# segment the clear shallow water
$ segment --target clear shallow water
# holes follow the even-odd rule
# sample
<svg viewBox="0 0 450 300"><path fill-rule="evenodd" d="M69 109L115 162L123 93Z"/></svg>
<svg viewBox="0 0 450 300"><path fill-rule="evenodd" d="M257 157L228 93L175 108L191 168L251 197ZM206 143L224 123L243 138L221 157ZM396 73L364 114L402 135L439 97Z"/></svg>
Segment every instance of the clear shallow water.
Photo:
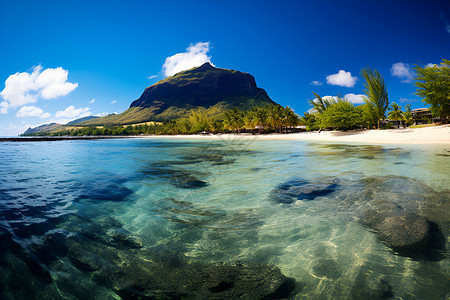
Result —
<svg viewBox="0 0 450 300"><path fill-rule="evenodd" d="M176 266L242 262L277 266L283 274L296 279L295 299L358 299L369 298L414 299L448 299L450 294L449 223L448 178L450 171L448 146L387 146L349 145L287 141L231 140L200 140L140 139L93 141L72 141L0 144L0 226L1 230L0 298L26 299L43 297L57 299L119 299L124 286L138 282L141 286L146 273L140 269L144 263L151 263L154 270L169 265ZM399 255L380 241L376 232L360 223L373 198L398 199L408 210L438 222L445 240L438 258L418 258ZM339 180L337 189L310 199L296 200L286 205L273 199L273 190L291 180L303 180L316 187L331 180ZM369 186L361 182L374 182Z"/></svg>

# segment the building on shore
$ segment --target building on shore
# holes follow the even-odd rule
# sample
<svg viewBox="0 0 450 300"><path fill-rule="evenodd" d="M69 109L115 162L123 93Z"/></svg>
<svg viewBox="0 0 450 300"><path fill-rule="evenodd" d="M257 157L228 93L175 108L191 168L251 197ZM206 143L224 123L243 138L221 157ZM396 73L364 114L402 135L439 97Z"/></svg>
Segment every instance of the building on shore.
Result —
<svg viewBox="0 0 450 300"><path fill-rule="evenodd" d="M413 118L414 124L418 125L421 124L426 124L440 122L440 118L433 118L433 117L429 108L419 108L417 109L412 109L411 112Z"/></svg>

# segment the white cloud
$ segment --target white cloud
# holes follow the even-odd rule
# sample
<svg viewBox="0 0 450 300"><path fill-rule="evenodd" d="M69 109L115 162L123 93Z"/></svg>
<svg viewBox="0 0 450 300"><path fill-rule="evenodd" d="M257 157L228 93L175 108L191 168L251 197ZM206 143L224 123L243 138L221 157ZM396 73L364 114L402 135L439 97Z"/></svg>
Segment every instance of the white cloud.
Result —
<svg viewBox="0 0 450 300"><path fill-rule="evenodd" d="M152 76L148 76L147 79L153 79L159 76L157 75L150 75Z"/></svg>
<svg viewBox="0 0 450 300"><path fill-rule="evenodd" d="M414 73L412 69L410 68L409 64L405 64L401 62L399 62L393 64L391 70L391 75L399 78L402 79L401 83L407 83L412 82L412 81L414 77Z"/></svg>
<svg viewBox="0 0 450 300"><path fill-rule="evenodd" d="M91 104L95 102L95 99L91 99L93 100L89 101L89 104Z"/></svg>
<svg viewBox="0 0 450 300"><path fill-rule="evenodd" d="M65 118L69 119L85 117L90 115L90 112L88 107L82 108L76 108L72 105L68 107L63 111L57 111L55 114L55 118Z"/></svg>
<svg viewBox="0 0 450 300"><path fill-rule="evenodd" d="M67 95L69 93L74 90L78 87L78 83L73 83L67 82L68 76L68 71L59 67L55 69L48 68L44 70L38 77L36 81L36 87L40 92L41 97L45 99L51 99Z"/></svg>
<svg viewBox="0 0 450 300"><path fill-rule="evenodd" d="M307 113L311 114L315 114L317 112L314 108L310 108L311 109L307 110Z"/></svg>
<svg viewBox="0 0 450 300"><path fill-rule="evenodd" d="M33 106L24 106L20 108L20 109L16 114L17 117L33 117L48 118L52 115L49 113L43 113L45 112L41 109L37 107Z"/></svg>
<svg viewBox="0 0 450 300"><path fill-rule="evenodd" d="M18 125L17 123L13 124L14 123L10 123L7 125L0 125L1 133L4 136L16 136L23 133L24 132L29 128L33 128L40 125L33 125L26 123L24 123L22 122L23 125Z"/></svg>
<svg viewBox="0 0 450 300"><path fill-rule="evenodd" d="M211 56L207 55L210 49L210 42L200 42L194 45L192 43L186 50L186 52L176 54L172 56L166 58L165 62L162 68L163 72L166 77L171 76L179 72L195 67L199 66L207 62L211 62Z"/></svg>
<svg viewBox="0 0 450 300"><path fill-rule="evenodd" d="M116 102L118 101L114 100L110 102L112 103L110 104L113 104L118 103Z"/></svg>
<svg viewBox="0 0 450 300"><path fill-rule="evenodd" d="M440 68L441 66L441 64L437 64L429 63L424 67L435 67Z"/></svg>
<svg viewBox="0 0 450 300"><path fill-rule="evenodd" d="M0 102L0 113L5 114L9 113L8 112L8 108L9 106L8 102L4 101Z"/></svg>
<svg viewBox="0 0 450 300"><path fill-rule="evenodd" d="M355 84L358 79L357 77L352 77L351 72L347 72L343 70L340 70L337 74L333 74L326 77L327 81L328 84L340 86L345 87L354 87Z"/></svg>
<svg viewBox="0 0 450 300"><path fill-rule="evenodd" d="M361 104L365 103L364 100L365 95L360 94L356 94L351 93L344 95L344 98L348 100L354 104Z"/></svg>
<svg viewBox="0 0 450 300"><path fill-rule="evenodd" d="M323 83L319 81L313 81L309 84L316 86L321 86Z"/></svg>
<svg viewBox="0 0 450 300"><path fill-rule="evenodd" d="M416 99L412 99L404 98L400 97L399 99L399 103L406 103L417 102L420 100Z"/></svg>
<svg viewBox="0 0 450 300"><path fill-rule="evenodd" d="M51 99L66 95L78 87L78 83L73 83L67 82L68 72L60 67L55 69L49 68L42 71L42 66L35 67L31 73L24 72L11 75L5 80L5 87L0 94L4 100L8 103L9 107L17 107L36 102L39 96L45 99Z"/></svg>

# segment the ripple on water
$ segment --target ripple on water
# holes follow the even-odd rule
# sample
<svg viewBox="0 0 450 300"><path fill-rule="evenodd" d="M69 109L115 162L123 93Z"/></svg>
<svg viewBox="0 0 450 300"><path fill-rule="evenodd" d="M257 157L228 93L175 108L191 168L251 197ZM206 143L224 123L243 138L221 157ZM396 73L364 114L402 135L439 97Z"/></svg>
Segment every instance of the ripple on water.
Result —
<svg viewBox="0 0 450 300"><path fill-rule="evenodd" d="M291 141L238 143L232 141L198 142L187 141L109 140L109 141L64 143L14 148L11 154L4 148L0 149L0 159L6 159L0 174L0 297L13 299L48 298L108 299L146 297L163 298L169 295L201 295L218 298L230 298L238 292L252 298L285 297L294 290L298 299L445 299L450 293L449 237L450 233L450 197L444 186L449 174L435 172L447 157L434 154L447 152L420 148L353 145L311 144ZM389 216L396 217L404 213L420 216L438 228L442 236L440 245L427 244L438 250L433 259L400 253L383 240L380 225ZM268 282L277 283L270 289L259 289L247 284L245 277L265 288ZM37 167L42 161L55 164L50 168ZM288 277L295 278L295 285ZM273 201L282 198L287 201Z"/></svg>

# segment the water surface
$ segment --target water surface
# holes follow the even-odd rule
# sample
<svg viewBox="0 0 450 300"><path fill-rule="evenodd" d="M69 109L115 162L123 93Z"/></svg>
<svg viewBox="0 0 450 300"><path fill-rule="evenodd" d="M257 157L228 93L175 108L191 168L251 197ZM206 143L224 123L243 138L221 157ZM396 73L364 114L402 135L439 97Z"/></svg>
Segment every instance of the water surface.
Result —
<svg viewBox="0 0 450 300"><path fill-rule="evenodd" d="M144 271L131 279L127 272L146 261L159 270L160 264L177 266L249 263L278 267L284 275L294 278L296 283L294 299L350 299L375 298L406 299L445 299L450 296L449 221L448 177L450 173L450 148L445 145L408 146L316 143L301 141L261 141L257 139L175 140L159 139L135 139L25 143L1 143L0 148L0 298L21 299L39 298L68 299L126 299L121 287L146 276ZM401 202L404 209L436 220L445 239L435 257L415 257L397 253L380 240L376 232L362 223L361 219L368 208L368 199L379 198ZM338 188L286 203L274 201L274 190L293 180L306 182L314 191L334 179ZM113 273L119 269L128 275L121 277Z"/></svg>

